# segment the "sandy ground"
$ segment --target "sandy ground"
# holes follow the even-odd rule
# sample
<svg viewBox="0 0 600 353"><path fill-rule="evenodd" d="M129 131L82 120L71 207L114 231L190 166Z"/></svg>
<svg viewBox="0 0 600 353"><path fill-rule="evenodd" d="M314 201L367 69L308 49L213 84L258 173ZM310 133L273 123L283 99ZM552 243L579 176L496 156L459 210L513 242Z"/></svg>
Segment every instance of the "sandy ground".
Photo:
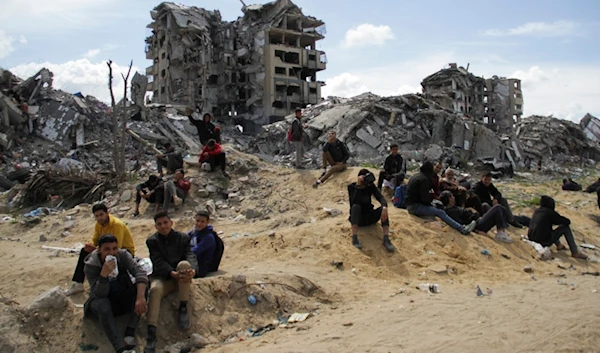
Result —
<svg viewBox="0 0 600 353"><path fill-rule="evenodd" d="M491 234L463 236L439 222L418 219L399 209L390 208L392 241L399 251L390 255L381 247L381 226L364 227L359 232L364 248L361 253L350 245L346 184L356 179L357 167L342 173L315 191L311 186L319 172L282 169L260 164L260 169L249 173L250 181L237 182L244 175L234 174L232 184L245 198L240 204L219 211L220 218L212 223L222 234L226 247L221 274L194 282L192 293L193 325L189 332L179 332L175 325L173 310L176 304L172 296L163 301L159 331L162 347L185 340L193 333L199 333L213 343L202 350L208 352L460 352L472 350L487 352L600 352L600 278L580 273L600 271L600 264L572 259L567 251L555 252L553 261L537 261L535 249L518 239L527 231L512 228L508 231L516 241L512 244L497 243ZM41 224L30 228L10 220L1 225L3 239L0 243L0 310L0 352L81 352L80 344L96 344L101 352L111 352L109 345L94 322L81 319L82 310L74 305L83 303L88 294L75 296L67 309L57 312L31 314L24 310L40 293L54 286L68 287L77 257L63 253L54 258L51 251L41 250L41 245L69 247L89 239L93 231L93 219L88 207L83 206L73 217L75 224L67 237L61 237L68 212L43 218ZM559 192L558 181L536 184L529 180L496 183L503 193L512 199L516 214L531 215L533 208L527 203L536 195L547 194L556 198L558 211L571 218L577 241L600 246L599 213L592 194ZM132 220L129 210L123 218L132 230L140 257L148 254L144 241L154 230L150 210ZM279 327L258 337L248 337L246 330L270 324L281 313L285 316L295 312L308 312L312 315L305 321L286 328ZM192 225L191 213L201 200L196 197L174 215L176 229L189 230ZM264 282L277 284L250 285L233 294L232 276L244 274L248 283ZM248 208L268 214L255 220L234 221L232 217ZM434 294L415 288L422 283L438 283L442 292ZM323 207L339 209L343 214L333 217L323 211ZM138 332L139 342L143 344L145 335L145 318ZM250 293L260 300L252 307L245 298ZM476 297L477 285L486 293L492 294ZM524 266L532 266L533 273L524 273ZM332 261L344 263L339 269L331 265ZM600 251L586 250L588 254L599 256ZM487 249L492 256L481 255L481 249ZM132 201L114 207L134 206ZM38 241L41 234L49 239L45 242Z"/></svg>

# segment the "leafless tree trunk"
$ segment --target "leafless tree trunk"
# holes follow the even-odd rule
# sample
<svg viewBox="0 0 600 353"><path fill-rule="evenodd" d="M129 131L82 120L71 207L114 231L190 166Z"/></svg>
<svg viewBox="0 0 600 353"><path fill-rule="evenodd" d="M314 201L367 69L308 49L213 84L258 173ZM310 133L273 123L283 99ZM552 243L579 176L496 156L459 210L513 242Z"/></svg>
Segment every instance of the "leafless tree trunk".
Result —
<svg viewBox="0 0 600 353"><path fill-rule="evenodd" d="M124 81L124 91L122 107L117 107L114 96L113 89L113 81L112 62L110 59L107 63L109 70L109 87L111 99L113 130L113 165L119 182L124 182L126 179L125 143L127 136L127 118L125 114L127 109L127 94L128 82L133 63L133 61L131 61L126 75L121 74Z"/></svg>

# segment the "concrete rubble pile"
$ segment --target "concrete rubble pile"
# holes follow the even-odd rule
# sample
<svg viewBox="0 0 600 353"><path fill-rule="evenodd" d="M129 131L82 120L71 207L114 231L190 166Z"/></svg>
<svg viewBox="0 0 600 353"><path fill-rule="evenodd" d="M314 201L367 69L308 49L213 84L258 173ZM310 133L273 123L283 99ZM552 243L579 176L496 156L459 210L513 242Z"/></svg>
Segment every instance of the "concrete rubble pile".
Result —
<svg viewBox="0 0 600 353"><path fill-rule="evenodd" d="M386 155L388 147L393 143L399 144L404 155L411 159L420 160L424 159L437 160L452 156L465 160L481 157L500 157L505 149L512 149L512 146L505 146L495 133L478 122L460 116L451 110L440 105L417 94L410 94L382 98L369 92L349 99L333 97L322 103L305 109L303 114L307 123L305 143L314 167L320 163L320 148L327 138L327 131L335 130L340 140L346 143L355 163L381 164ZM285 138L294 116L289 116L283 121L265 126L263 131L252 144L254 152L266 157L273 156L275 161L290 164L294 157L293 147Z"/></svg>

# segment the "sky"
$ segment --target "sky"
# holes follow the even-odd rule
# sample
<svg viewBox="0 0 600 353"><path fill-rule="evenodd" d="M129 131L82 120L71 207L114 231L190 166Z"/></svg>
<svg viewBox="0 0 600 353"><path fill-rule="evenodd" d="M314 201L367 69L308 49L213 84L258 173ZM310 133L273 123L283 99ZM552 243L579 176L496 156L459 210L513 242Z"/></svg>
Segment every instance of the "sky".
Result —
<svg viewBox="0 0 600 353"><path fill-rule="evenodd" d="M438 0L404 1L372 0L363 2L343 0L295 0L304 13L322 19L326 24L326 38L318 43L317 48L327 53L327 69L318 74L318 79L325 82L323 96L333 95L348 97L368 91L381 95L393 95L421 92L420 82L427 76L453 63L469 68L470 72L487 78L495 75L522 79L525 115L552 115L577 122L588 112L600 118L600 0L504 0L500 2L457 0L452 2ZM144 40L151 32L145 27L151 20L149 11L159 3L146 0L2 0L0 7L0 67L9 69L24 79L44 66L54 72L54 86L69 92L91 94L105 101L109 100L106 60L111 59L115 64L115 72L124 71L132 59L135 69L142 73L151 62L145 59ZM233 20L242 15L240 0L179 0L186 5L219 10L224 20ZM116 74L115 93L123 92L123 83Z"/></svg>

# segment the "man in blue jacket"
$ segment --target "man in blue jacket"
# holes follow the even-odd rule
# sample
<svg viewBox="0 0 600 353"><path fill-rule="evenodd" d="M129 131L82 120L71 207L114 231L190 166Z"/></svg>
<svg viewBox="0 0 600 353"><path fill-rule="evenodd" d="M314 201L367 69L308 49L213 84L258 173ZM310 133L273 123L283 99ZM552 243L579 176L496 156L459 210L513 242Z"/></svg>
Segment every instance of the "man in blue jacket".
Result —
<svg viewBox="0 0 600 353"><path fill-rule="evenodd" d="M208 224L210 218L208 212L204 211L198 211L195 217L195 228L188 233L191 239L190 244L191 248L197 259L198 265L198 270L195 276L201 278L206 276L208 272L212 272L212 265L215 258L216 242L216 234L212 226Z"/></svg>

